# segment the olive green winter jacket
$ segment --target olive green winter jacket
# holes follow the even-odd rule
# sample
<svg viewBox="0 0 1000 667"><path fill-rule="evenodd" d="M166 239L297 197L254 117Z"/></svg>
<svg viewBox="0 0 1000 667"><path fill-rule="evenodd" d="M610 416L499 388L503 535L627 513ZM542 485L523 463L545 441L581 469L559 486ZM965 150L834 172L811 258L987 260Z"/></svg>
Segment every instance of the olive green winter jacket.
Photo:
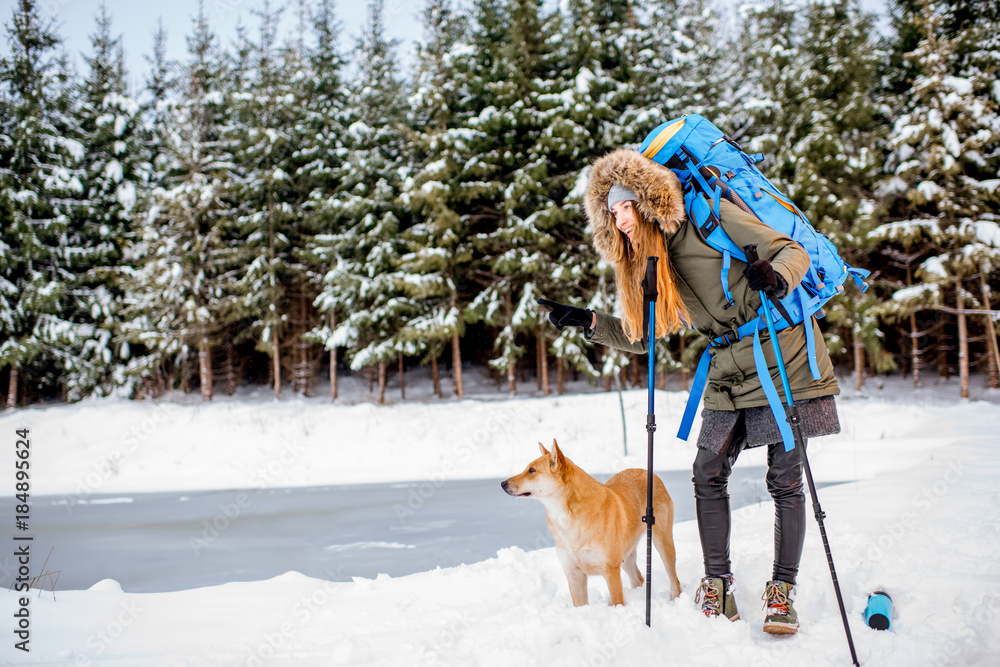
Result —
<svg viewBox="0 0 1000 667"><path fill-rule="evenodd" d="M660 227L671 266L694 329L713 339L757 317L760 298L743 277L744 263L734 258L727 278L735 304L727 309L721 282L722 255L702 241L693 225L686 219L680 185L671 171L631 150L619 149L599 159L592 167L587 196L587 208L597 249L606 258L614 258L617 244L627 242L607 212L606 197L612 183L620 183L636 192L640 199L635 206L645 221L655 220ZM767 405L753 356L751 335L727 347L713 347L704 398L704 407L713 410L730 410ZM760 257L769 261L791 289L798 285L809 266L809 256L796 242L759 221L754 215L722 199L720 213L722 227L739 248L756 242ZM814 319L807 324L813 327L820 378L814 381L809 368L804 325L800 324L777 333L789 381L795 401L840 393L824 340ZM624 351L646 353L643 341L631 342L625 335L619 318L598 312L596 328L589 335L590 340ZM774 382L781 392L780 378L766 330L761 332L763 350Z"/></svg>

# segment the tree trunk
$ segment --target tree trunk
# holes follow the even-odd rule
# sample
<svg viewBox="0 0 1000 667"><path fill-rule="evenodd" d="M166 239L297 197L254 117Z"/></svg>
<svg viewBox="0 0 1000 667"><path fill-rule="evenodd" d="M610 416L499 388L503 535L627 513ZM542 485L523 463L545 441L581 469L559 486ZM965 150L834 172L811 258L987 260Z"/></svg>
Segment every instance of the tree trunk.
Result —
<svg viewBox="0 0 1000 667"><path fill-rule="evenodd" d="M913 376L913 383L915 388L920 387L920 351L918 345L918 334L916 317L916 313L911 313L909 317L910 323L911 361ZM907 261L906 267L907 273L907 286L913 286L912 273L912 267L910 261Z"/></svg>
<svg viewBox="0 0 1000 667"><path fill-rule="evenodd" d="M269 234L269 261L271 276L273 284L277 284L274 266L275 253L275 241L274 220L271 214L271 192L269 188L267 193L266 202L266 212ZM280 321L280 315L279 320L274 322L274 328L273 332L274 338L273 370L274 376L274 389L276 398L280 398L281 384L280 357L280 337L277 327ZM277 304L272 302L271 305L275 308Z"/></svg>
<svg viewBox="0 0 1000 667"><path fill-rule="evenodd" d="M565 372L564 367L564 361L562 357L557 357L557 391L558 395L562 395L564 392Z"/></svg>
<svg viewBox="0 0 1000 667"><path fill-rule="evenodd" d="M385 397L387 373L387 363L384 361L380 361L378 367L378 385L379 391L378 402L380 405L385 403Z"/></svg>
<svg viewBox="0 0 1000 667"><path fill-rule="evenodd" d="M280 342L276 327L273 331L274 339L273 362L274 387L275 397L280 399L281 385L280 354Z"/></svg>
<svg viewBox="0 0 1000 667"><path fill-rule="evenodd" d="M855 390L860 391L864 384L865 356L865 351L863 342L858 335L852 326L852 341L854 354L855 378Z"/></svg>
<svg viewBox="0 0 1000 667"><path fill-rule="evenodd" d="M208 336L203 335L200 340L199 349L200 382L203 401L211 401L213 397L212 384L212 366Z"/></svg>
<svg viewBox="0 0 1000 667"><path fill-rule="evenodd" d="M951 378L948 356L949 349L947 344L949 340L948 327L946 327L947 321L942 318L937 320L937 324L933 327L932 340L936 341L935 349L936 353L936 364L938 369L939 377L947 380Z"/></svg>
<svg viewBox="0 0 1000 667"><path fill-rule="evenodd" d="M336 401L338 397L338 380L337 357L337 350L335 346L330 349L330 377L332 401ZM330 321L331 332L336 329L336 315L331 312Z"/></svg>
<svg viewBox="0 0 1000 667"><path fill-rule="evenodd" d="M291 326L292 333L291 334L292 346L289 360L291 364L291 390L293 394L298 393L303 393L304 385L302 381L302 372L303 352L297 334L302 315L301 298L295 298L292 306L295 312L289 312L289 322Z"/></svg>
<svg viewBox="0 0 1000 667"><path fill-rule="evenodd" d="M542 337L540 332L535 338L536 344L536 375L537 391L543 391L542 366Z"/></svg>
<svg viewBox="0 0 1000 667"><path fill-rule="evenodd" d="M509 356L507 362L507 381L509 394L514 395L517 389L516 380L517 364L513 356ZM513 310L512 301L509 293L505 295L505 304L506 320L509 326L511 326ZM512 333L512 339L510 342L513 346L513 330Z"/></svg>
<svg viewBox="0 0 1000 667"><path fill-rule="evenodd" d="M460 347L460 338L457 331L453 334L452 343L452 354L453 376L456 393L460 399L464 399L464 390L462 372L462 359Z"/></svg>
<svg viewBox="0 0 1000 667"><path fill-rule="evenodd" d="M190 349L184 355L180 367L180 380L179 387L182 393L186 394L190 392L190 386L189 382L190 378Z"/></svg>
<svg viewBox="0 0 1000 667"><path fill-rule="evenodd" d="M227 359L227 371L228 393L231 396L235 394L237 388L236 383L236 365L235 352L232 344L228 344L226 349Z"/></svg>
<svg viewBox="0 0 1000 667"><path fill-rule="evenodd" d="M436 396L442 399L443 395L440 380L440 375L437 356L432 357L432 376L433 390Z"/></svg>
<svg viewBox="0 0 1000 667"><path fill-rule="evenodd" d="M6 403L6 408L12 408L16 407L18 390L19 368L18 364L12 364L10 369L7 400Z"/></svg>
<svg viewBox="0 0 1000 667"><path fill-rule="evenodd" d="M987 343L990 354L989 375L990 383L990 387L995 389L1000 387L1000 350L998 344L995 328L992 315L987 314ZM989 312L992 308L990 301L988 285L986 279L986 273L984 270L981 274L983 301L983 308Z"/></svg>
<svg viewBox="0 0 1000 667"><path fill-rule="evenodd" d="M969 371L968 348L968 338L964 299L962 284L962 277L960 273L956 278L956 292L959 344L959 358L960 396L963 398L969 398Z"/></svg>
<svg viewBox="0 0 1000 667"><path fill-rule="evenodd" d="M309 300L304 290L300 291L298 301L299 319L295 336L295 345L298 352L297 372L296 372L299 389L304 396L310 397L313 379L313 367L310 346L303 338L303 334L312 328L309 313Z"/></svg>
<svg viewBox="0 0 1000 667"><path fill-rule="evenodd" d="M405 384L404 365L404 361L403 354L400 352L398 355L398 373L399 377L400 389L401 400L405 400Z"/></svg>

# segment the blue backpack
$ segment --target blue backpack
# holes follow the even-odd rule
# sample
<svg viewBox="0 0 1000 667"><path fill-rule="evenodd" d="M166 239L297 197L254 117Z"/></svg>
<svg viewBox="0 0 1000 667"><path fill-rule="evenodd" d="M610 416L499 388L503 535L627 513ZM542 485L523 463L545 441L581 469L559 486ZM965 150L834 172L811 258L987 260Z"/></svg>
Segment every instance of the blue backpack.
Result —
<svg viewBox="0 0 1000 667"><path fill-rule="evenodd" d="M748 211L769 226L799 243L808 253L811 264L801 283L775 305L766 301L758 311L758 317L724 336L710 341L710 346L729 345L749 335L754 335L754 353L758 375L782 434L786 450L794 448L792 436L760 345L759 332L765 328L764 307L771 308L776 331L823 315L822 307L832 297L844 291L844 284L850 276L863 292L868 288L863 280L870 272L846 264L828 238L816 230L793 202L770 182L755 166L764 159L762 155L749 156L713 124L699 115L692 114L661 124L646 137L639 149L644 156L668 167L677 175L683 188L686 213L704 242L722 254L723 264L720 279L726 298L732 304L728 275L732 257L748 263L744 251L731 240L720 225L720 205L722 197ZM707 348L699 363L678 436L686 440L703 393L711 355ZM813 379L820 379L812 327L805 326L809 364Z"/></svg>

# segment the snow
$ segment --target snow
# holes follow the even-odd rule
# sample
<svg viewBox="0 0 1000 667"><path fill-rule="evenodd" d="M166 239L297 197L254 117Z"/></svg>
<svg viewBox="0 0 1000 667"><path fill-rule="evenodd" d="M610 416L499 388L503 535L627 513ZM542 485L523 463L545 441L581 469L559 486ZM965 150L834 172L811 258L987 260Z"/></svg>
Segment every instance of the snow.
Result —
<svg viewBox="0 0 1000 667"><path fill-rule="evenodd" d="M874 240L886 240L891 241L903 239L909 236L925 232L932 237L939 236L940 232L938 221L934 219L915 219L898 221L881 225L877 227L868 234L868 238Z"/></svg>
<svg viewBox="0 0 1000 667"><path fill-rule="evenodd" d="M588 165L581 169L571 190L567 195L567 200L582 200L585 195L589 180L590 167Z"/></svg>
<svg viewBox="0 0 1000 667"><path fill-rule="evenodd" d="M372 132L371 128L362 121L359 120L351 124L348 129L348 133L354 140L361 141Z"/></svg>
<svg viewBox="0 0 1000 667"><path fill-rule="evenodd" d="M119 161L112 159L104 166L103 175L107 178L109 178L116 183L120 183L123 179L123 167Z"/></svg>
<svg viewBox="0 0 1000 667"><path fill-rule="evenodd" d="M959 95L964 96L971 95L973 91L973 83L968 79L952 76L946 76L942 78L942 85L952 90Z"/></svg>
<svg viewBox="0 0 1000 667"><path fill-rule="evenodd" d="M442 158L426 165L423 171L430 176L437 176L446 171L448 167L448 158Z"/></svg>
<svg viewBox="0 0 1000 667"><path fill-rule="evenodd" d="M926 276L942 279L948 279L950 275L944 264L944 258L937 256L929 258L922 263L920 268Z"/></svg>
<svg viewBox="0 0 1000 667"><path fill-rule="evenodd" d="M68 152L73 161L77 162L83 159L86 152L84 145L80 142L70 138L61 136L57 136L52 139L52 143L57 146L61 147Z"/></svg>
<svg viewBox="0 0 1000 667"><path fill-rule="evenodd" d="M954 127L950 123L942 125L942 138L949 153L954 157L960 157L962 153L961 148L961 142Z"/></svg>
<svg viewBox="0 0 1000 667"><path fill-rule="evenodd" d="M933 201L941 197L945 191L938 184L931 181L923 181L917 185L916 189L923 197L925 201Z"/></svg>
<svg viewBox="0 0 1000 667"><path fill-rule="evenodd" d="M962 223L961 228L961 233L967 233L972 232L977 240L983 244L996 248L1000 248L1000 224L992 221L967 221Z"/></svg>
<svg viewBox="0 0 1000 667"><path fill-rule="evenodd" d="M427 194L431 194L437 191L446 192L449 190L448 186L441 182L432 180L424 183L421 187L421 191Z"/></svg>
<svg viewBox="0 0 1000 667"><path fill-rule="evenodd" d="M573 608L559 563L547 534L536 551L506 548L487 561L394 578L383 576L336 583L291 571L273 579L143 595L124 591L112 576L86 590L31 594L32 652L17 652L8 639L0 649L0 663L24 665L407 665L567 665L658 664L756 664L849 665L849 653L817 527L810 517L796 603L803 627L795 637L769 637L761 631L760 593L771 572L773 508L767 499L734 512L733 555L741 622L707 621L693 602L702 566L697 526L691 520L674 526L683 594L669 602L662 565L654 560L652 628L644 626L644 591L626 591L627 607L609 608L603 580L590 579L591 607ZM0 429L31 428L35 494L64 494L67 502L127 502L131 494L159 490L247 488L254 476L273 487L420 479L499 478L519 472L537 453L535 442L557 437L566 454L592 474L645 465L645 390L626 391L623 396L631 437L630 456L623 456L617 392L498 399L487 379L468 372L469 400L436 400L421 383L408 383L409 402L380 407L367 403L367 383L349 375L342 383L345 405L330 405L328 397L268 399L269 392L248 390L204 405L183 394L157 403L95 398L75 404L0 413ZM1000 458L996 446L1000 423L1000 394L973 386L978 400L960 401L954 380L916 391L901 379L870 379L867 391L845 390L838 403L843 432L810 443L810 459L817 482L843 482L819 490L829 537L859 659L862 665L992 665L1000 648L1000 595L995 558L1000 548ZM659 391L657 397L656 469L689 469L694 447L671 436L687 398L684 391ZM867 596L875 589L888 591L896 605L891 632L868 630L861 619ZM406 541L331 546L409 551ZM764 451L751 449L736 465L764 465ZM532 502L507 497L497 488L497 503ZM1 464L10 469L13 448L5 448ZM16 593L3 591L8 609L14 608Z"/></svg>
<svg viewBox="0 0 1000 667"><path fill-rule="evenodd" d="M932 298L936 298L939 293L939 286L935 284L926 285L920 284L908 287L895 291L891 297L893 301L900 302L904 302L927 297Z"/></svg>

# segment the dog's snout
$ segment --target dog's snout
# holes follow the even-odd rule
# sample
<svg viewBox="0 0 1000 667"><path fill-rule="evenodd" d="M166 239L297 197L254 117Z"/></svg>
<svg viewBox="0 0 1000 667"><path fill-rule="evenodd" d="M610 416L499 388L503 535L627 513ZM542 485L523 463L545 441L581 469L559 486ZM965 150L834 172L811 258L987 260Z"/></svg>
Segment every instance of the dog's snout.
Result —
<svg viewBox="0 0 1000 667"><path fill-rule="evenodd" d="M505 480L501 482L501 486L504 491L509 493L509 488L508 490L509 484L509 480Z"/></svg>

